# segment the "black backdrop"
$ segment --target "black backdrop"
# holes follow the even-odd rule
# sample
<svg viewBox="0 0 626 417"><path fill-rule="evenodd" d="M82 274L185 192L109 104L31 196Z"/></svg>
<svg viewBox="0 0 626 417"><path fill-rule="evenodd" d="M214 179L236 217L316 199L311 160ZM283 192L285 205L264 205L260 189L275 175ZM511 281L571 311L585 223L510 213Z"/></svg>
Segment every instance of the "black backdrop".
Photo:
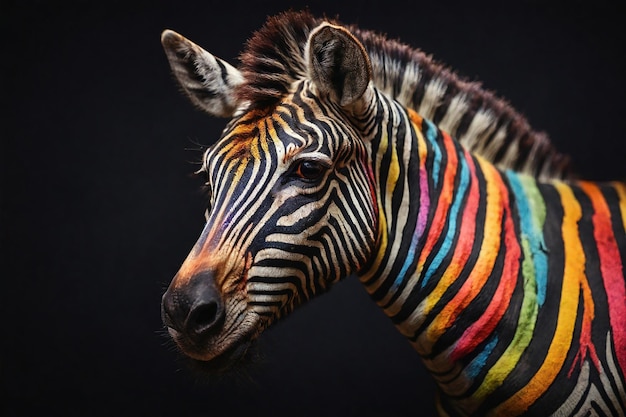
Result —
<svg viewBox="0 0 626 417"><path fill-rule="evenodd" d="M217 2L111 1L88 6L77 2L2 1L0 16L2 34L1 197L0 377L2 381L0 414L7 416L200 416L253 414L259 416L383 416L430 415L433 411L433 386L416 355L352 277L265 333L260 341L261 361L243 375L206 379L189 372L161 332L159 297L200 232L203 221L203 198L199 191L200 181L191 177L199 156L196 143L210 144L225 124L193 109L174 84L158 39L163 28L173 28L233 64L244 41L264 22L266 16L308 2ZM625 104L626 44L621 11L598 3L571 1L565 5L515 2L516 6L493 6L472 2L396 2L389 0L354 3L334 1L309 2L310 10L377 30L419 47L507 98L540 130L546 130L560 149L571 155L582 176L602 180L626 176Z"/></svg>

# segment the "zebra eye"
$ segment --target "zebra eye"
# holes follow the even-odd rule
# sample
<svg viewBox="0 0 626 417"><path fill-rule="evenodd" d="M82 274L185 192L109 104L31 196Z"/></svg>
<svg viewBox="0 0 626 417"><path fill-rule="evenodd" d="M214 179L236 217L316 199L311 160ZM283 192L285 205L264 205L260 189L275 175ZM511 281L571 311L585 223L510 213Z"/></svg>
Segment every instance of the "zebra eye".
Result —
<svg viewBox="0 0 626 417"><path fill-rule="evenodd" d="M322 176L326 169L326 166L321 163L317 161L311 160L303 160L298 163L294 171L295 176L307 180L315 180Z"/></svg>

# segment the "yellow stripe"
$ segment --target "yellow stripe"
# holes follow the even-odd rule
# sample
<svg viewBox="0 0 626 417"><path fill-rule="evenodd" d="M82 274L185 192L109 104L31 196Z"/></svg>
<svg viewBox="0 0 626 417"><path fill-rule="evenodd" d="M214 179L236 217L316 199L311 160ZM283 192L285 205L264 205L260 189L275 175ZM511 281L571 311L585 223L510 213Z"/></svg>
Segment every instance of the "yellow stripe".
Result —
<svg viewBox="0 0 626 417"><path fill-rule="evenodd" d="M370 269L364 274L360 276L360 280L364 282L370 279L372 275L379 271L384 258L388 243L388 227L384 208L380 199L380 190L377 190L379 200L378 203L379 216L378 221L378 249L375 260ZM419 127L419 123L421 123L421 117L414 112L409 111L410 118L413 123L418 125L413 127L417 137L419 157L422 165L425 163L427 155L427 149L425 140ZM395 188L399 175L399 164L396 152L392 152L392 163L390 167L389 178L387 184L388 190L387 195L390 196L391 184ZM382 155L386 152L389 145L389 138L387 134L383 133L380 140L378 154ZM376 160L378 171L380 173L380 157ZM369 291L373 292L377 288L368 287Z"/></svg>
<svg viewBox="0 0 626 417"><path fill-rule="evenodd" d="M395 148L392 148L391 153L391 159L390 164L388 169L387 190L387 196L390 200L394 189L395 189L400 173L400 169L398 160L397 151Z"/></svg>
<svg viewBox="0 0 626 417"><path fill-rule="evenodd" d="M388 238L386 217L384 214L382 207L379 206L379 221L378 244L378 251L376 255L375 261L370 269L368 274L363 275L361 278L362 281L366 281L370 278L372 274L379 270L380 267L384 258L386 249L388 244ZM372 291L376 290L373 287Z"/></svg>
<svg viewBox="0 0 626 417"><path fill-rule="evenodd" d="M381 194L380 189L377 189L378 221L378 243L376 257L372 265L367 272L361 275L359 279L363 282L368 281L375 273L379 271L383 261L388 243L388 237L387 222L385 212L381 198ZM387 150L389 143L389 138L387 134L383 133L380 138L378 155L383 155ZM381 157L377 157L374 162L376 165L377 171L380 172ZM365 287L371 293L377 289L373 287Z"/></svg>
<svg viewBox="0 0 626 417"><path fill-rule="evenodd" d="M521 414L539 398L554 381L557 375L563 366L572 341L576 319L580 288L580 283L586 280L584 275L585 257L578 233L577 224L582 215L582 210L570 187L560 182L555 182L554 186L560 195L564 213L562 227L562 235L564 243L564 275L556 330L545 359L542 365L526 386L520 390L496 409L495 415L514 416Z"/></svg>

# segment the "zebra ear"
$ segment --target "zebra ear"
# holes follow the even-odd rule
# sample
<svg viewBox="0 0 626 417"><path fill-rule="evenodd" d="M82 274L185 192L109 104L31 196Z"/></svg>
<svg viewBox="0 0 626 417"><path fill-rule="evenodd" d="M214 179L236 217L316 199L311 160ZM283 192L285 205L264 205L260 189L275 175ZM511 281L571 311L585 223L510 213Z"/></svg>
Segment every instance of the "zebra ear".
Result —
<svg viewBox="0 0 626 417"><path fill-rule="evenodd" d="M161 36L161 41L173 73L181 87L195 105L214 116L223 117L231 117L238 105L234 89L243 82L243 77L238 70L226 62L214 56L186 38L171 30L164 30Z"/></svg>
<svg viewBox="0 0 626 417"><path fill-rule="evenodd" d="M332 25L328 23L324 23L310 33L307 50L308 56L307 61L309 69L309 75L321 93L329 94L331 98L344 107L352 105L363 96L370 82L372 73L370 60L364 47L349 31L342 27Z"/></svg>

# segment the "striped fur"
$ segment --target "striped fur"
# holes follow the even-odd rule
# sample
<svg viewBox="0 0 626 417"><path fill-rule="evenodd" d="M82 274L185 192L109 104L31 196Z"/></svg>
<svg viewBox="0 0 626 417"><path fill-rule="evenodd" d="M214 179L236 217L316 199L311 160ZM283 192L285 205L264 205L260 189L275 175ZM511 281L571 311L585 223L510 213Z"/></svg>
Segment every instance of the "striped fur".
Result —
<svg viewBox="0 0 626 417"><path fill-rule="evenodd" d="M196 360L221 367L239 359L262 330L349 275L356 273L368 292L417 351L439 386L438 410L441 416L594 415L626 415L626 315L626 184L538 179L546 172L560 172L559 160L550 158L534 166L523 156L498 159L495 154L519 151L514 138L536 136L505 103L484 92L468 94L467 85L441 70L414 78L394 76L379 81L382 60L389 58L400 72L417 72L397 53L372 46L383 39L357 29L324 24L306 14L296 13L276 17L249 42L240 71L244 81L237 87L238 109L217 143L205 152L204 165L210 197L206 227L163 298L164 321L183 352ZM349 104L337 99L351 77L337 77L362 53L371 63L373 81ZM444 90L452 93L441 107L432 98ZM331 76L323 78L308 61L324 66ZM484 125L480 108L499 116ZM455 135L476 138L473 146L442 128L446 124ZM418 52L393 42L412 59ZM319 61L314 46L322 46L326 59ZM495 150L489 143L497 138L505 148ZM509 137L503 125L521 128ZM207 292L197 290L209 281Z"/></svg>
<svg viewBox="0 0 626 417"><path fill-rule="evenodd" d="M400 161L408 152L420 165L419 183L406 181L380 193L388 200L402 203L384 207L387 235L379 240L389 243L379 247L375 260L361 278L368 291L417 350L439 384L442 393L439 407L442 415L549 415L563 404L556 415L575 415L601 404L612 412L605 415L625 415L624 375L626 367L626 347L622 317L626 317L626 293L624 284L626 192L625 184L566 183L558 181L540 183L528 175L499 171L482 158L474 156L426 119L388 103L414 127L412 138L389 134L384 145L387 157L377 160ZM399 215L417 202L420 206L411 216ZM395 170L392 164L380 167L381 173Z"/></svg>
<svg viewBox="0 0 626 417"><path fill-rule="evenodd" d="M502 169L515 169L544 179L553 178L566 178L572 176L568 157L557 152L545 133L534 131L526 119L506 102L481 86L478 82L470 82L419 50L369 30L364 30L354 26L347 27L362 42L370 57L373 70L373 82L376 87L405 106L434 121L436 125L458 139L468 149L487 158ZM329 21L341 24L331 19L318 19L305 12L291 12L269 18L267 24L249 40L241 57L241 69L245 80L239 91L240 99L260 108L267 108L279 101L290 89L293 82L307 75L304 57L306 41L311 31L323 21Z"/></svg>

